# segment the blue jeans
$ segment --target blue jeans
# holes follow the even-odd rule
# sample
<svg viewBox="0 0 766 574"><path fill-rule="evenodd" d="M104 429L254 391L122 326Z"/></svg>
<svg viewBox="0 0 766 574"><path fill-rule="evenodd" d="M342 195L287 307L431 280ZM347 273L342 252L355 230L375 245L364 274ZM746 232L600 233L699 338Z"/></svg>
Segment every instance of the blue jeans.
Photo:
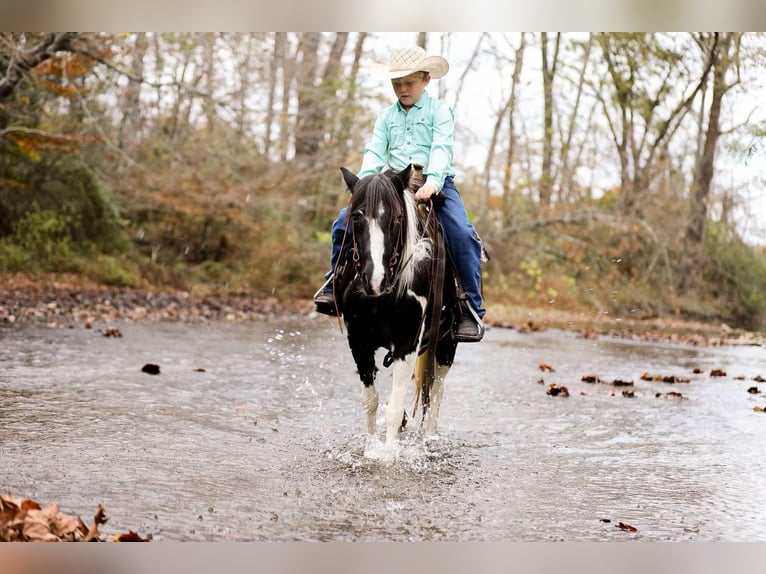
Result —
<svg viewBox="0 0 766 574"><path fill-rule="evenodd" d="M440 222L443 228L447 245L451 253L459 274L463 288L472 306L479 316L483 318L486 312L482 305L482 299L480 287L481 273L481 243L473 226L468 219L468 215L459 192L455 185L452 177L447 177L441 192L444 198L444 202L438 212ZM335 268L339 256L346 223L346 208L343 208L332 225L332 244L331 269ZM325 279L329 279L332 270L325 275Z"/></svg>

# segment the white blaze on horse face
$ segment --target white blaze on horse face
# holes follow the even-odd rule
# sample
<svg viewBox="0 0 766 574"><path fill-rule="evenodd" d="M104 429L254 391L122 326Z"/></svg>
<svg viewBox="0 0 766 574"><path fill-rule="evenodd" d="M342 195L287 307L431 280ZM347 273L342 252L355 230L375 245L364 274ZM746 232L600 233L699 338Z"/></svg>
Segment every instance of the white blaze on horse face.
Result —
<svg viewBox="0 0 766 574"><path fill-rule="evenodd" d="M384 213L384 209L381 205L378 211L377 218L371 218L369 222L370 246L370 250L373 269L370 283L373 294L380 293L385 275L384 255L385 247L385 238L384 233L379 224L380 219Z"/></svg>

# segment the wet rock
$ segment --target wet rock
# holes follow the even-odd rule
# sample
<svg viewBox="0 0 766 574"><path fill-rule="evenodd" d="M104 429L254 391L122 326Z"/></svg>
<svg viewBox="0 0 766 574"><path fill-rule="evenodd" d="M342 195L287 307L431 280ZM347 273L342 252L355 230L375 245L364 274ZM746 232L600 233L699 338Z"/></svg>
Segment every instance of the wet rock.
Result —
<svg viewBox="0 0 766 574"><path fill-rule="evenodd" d="M160 366L156 364L151 363L147 363L142 367L141 371L145 373L153 375L157 375L160 374Z"/></svg>

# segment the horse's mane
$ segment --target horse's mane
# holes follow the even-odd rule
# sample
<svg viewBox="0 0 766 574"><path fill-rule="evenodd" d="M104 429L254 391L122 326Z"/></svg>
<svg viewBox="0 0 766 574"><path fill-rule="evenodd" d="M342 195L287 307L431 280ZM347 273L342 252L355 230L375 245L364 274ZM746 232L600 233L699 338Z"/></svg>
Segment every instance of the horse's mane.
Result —
<svg viewBox="0 0 766 574"><path fill-rule="evenodd" d="M417 270L420 264L427 260L431 253L431 242L427 235L419 233L419 219L414 194L406 189L400 193L390 178L384 174L377 174L360 180L352 195L350 209L350 214L361 209L370 217L376 217L381 205L387 212L392 214L392 221L401 214L403 218L401 253L399 259L399 264L405 266L401 269L397 287L397 296L403 296L414 281Z"/></svg>

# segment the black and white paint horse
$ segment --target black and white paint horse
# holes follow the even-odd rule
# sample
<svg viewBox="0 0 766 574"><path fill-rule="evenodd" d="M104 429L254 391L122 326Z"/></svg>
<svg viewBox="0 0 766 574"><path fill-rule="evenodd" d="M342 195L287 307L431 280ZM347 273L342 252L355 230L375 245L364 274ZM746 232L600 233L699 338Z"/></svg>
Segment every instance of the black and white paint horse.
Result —
<svg viewBox="0 0 766 574"><path fill-rule="evenodd" d="M346 326L349 345L362 383L361 399L369 435L375 436L378 392L375 386L376 375L375 352L381 348L389 349L382 364L393 367L392 389L385 409L386 447L396 449L398 433L406 423L405 396L411 381L415 378L415 402L413 416L420 400L423 408L422 421L426 436L436 434L437 418L444 390L444 379L454 359L457 345L450 333L456 314L456 284L442 235L437 223L434 206L419 206L408 186L412 166L400 172L387 172L359 178L345 168L340 168L351 195L342 253L347 253L335 271L334 288L338 308Z"/></svg>

